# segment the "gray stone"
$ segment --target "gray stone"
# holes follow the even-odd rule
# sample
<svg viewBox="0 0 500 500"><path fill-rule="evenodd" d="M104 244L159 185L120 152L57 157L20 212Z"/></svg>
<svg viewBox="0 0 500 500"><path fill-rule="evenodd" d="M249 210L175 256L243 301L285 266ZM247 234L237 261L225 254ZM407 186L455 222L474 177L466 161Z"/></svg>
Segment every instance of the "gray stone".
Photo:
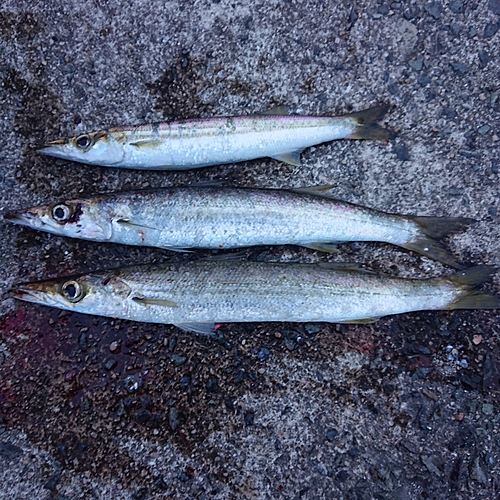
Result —
<svg viewBox="0 0 500 500"><path fill-rule="evenodd" d="M411 68L416 71L421 71L421 70L423 66L423 60L421 59L417 59L415 60L410 60L409 63L408 63Z"/></svg>
<svg viewBox="0 0 500 500"><path fill-rule="evenodd" d="M442 4L439 2L432 2L425 5L424 10L431 16L435 19L437 20L441 17L442 9Z"/></svg>

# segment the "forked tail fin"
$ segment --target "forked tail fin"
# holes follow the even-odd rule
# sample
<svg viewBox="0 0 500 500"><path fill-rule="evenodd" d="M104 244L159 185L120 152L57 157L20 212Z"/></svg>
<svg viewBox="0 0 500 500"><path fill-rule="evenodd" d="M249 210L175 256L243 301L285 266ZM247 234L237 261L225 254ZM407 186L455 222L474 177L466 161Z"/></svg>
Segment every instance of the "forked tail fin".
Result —
<svg viewBox="0 0 500 500"><path fill-rule="evenodd" d="M386 141L395 138L395 133L388 129L381 127L378 123L385 115L390 108L390 105L386 104L366 109L358 112L352 113L345 116L352 118L356 121L357 125L356 127L349 137L351 139L362 139Z"/></svg>
<svg viewBox="0 0 500 500"><path fill-rule="evenodd" d="M445 309L453 310L458 309L496 309L500 308L500 296L493 295L476 291L476 287L487 280L496 272L496 268L492 266L479 265L443 278L444 279L463 291L462 295L454 302L448 305Z"/></svg>
<svg viewBox="0 0 500 500"><path fill-rule="evenodd" d="M418 226L420 231L417 237L403 245L404 248L414 251L420 254L441 262L455 268L460 268L464 266L459 264L451 252L440 239L447 235L463 231L476 221L470 218L427 217L409 216Z"/></svg>

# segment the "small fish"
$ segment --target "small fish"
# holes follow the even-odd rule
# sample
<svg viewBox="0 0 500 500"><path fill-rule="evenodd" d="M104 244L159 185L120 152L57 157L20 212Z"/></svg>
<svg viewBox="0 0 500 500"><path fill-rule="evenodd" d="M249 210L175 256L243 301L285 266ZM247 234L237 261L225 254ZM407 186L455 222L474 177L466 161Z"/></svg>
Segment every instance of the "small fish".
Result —
<svg viewBox="0 0 500 500"><path fill-rule="evenodd" d="M333 199L329 187L304 188L294 191L205 187L186 187L104 194L89 198L73 200L11 212L3 217L10 222L61 235L88 240L157 247L173 250L196 248L229 249L260 245L296 244L322 251L335 251L334 243L354 241L373 241L391 243L440 261L454 267L460 266L446 246L439 241L444 235L465 229L474 220L465 218L421 217L388 214Z"/></svg>
<svg viewBox="0 0 500 500"><path fill-rule="evenodd" d="M300 165L300 154L304 148L337 139L362 139L387 140L393 136L392 132L376 124L389 110L389 105L382 105L340 117L324 117L288 115L285 107L276 108L264 114L235 117L221 117L185 120L158 124L115 128L84 134L68 139L61 139L50 142L38 152L42 154L94 165L136 169L179 170L271 157L296 166Z"/></svg>
<svg viewBox="0 0 500 500"><path fill-rule="evenodd" d="M442 278L420 279L403 279L377 275L352 264L295 264L200 260L177 264L146 265L20 285L13 290L14 296L22 300L82 313L144 322L172 324L189 331L211 333L217 323L258 322L309 322L362 323L371 322L383 316L421 310L495 309L500 307L500 297L477 292L476 287L491 276L496 269L486 266L478 266Z"/></svg>

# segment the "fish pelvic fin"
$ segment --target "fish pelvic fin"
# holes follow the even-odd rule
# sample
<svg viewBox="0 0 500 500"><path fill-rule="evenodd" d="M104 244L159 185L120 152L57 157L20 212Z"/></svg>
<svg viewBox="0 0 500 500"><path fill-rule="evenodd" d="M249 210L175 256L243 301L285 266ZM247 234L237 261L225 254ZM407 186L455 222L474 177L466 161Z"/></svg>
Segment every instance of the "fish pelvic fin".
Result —
<svg viewBox="0 0 500 500"><path fill-rule="evenodd" d="M378 123L385 115L390 108L390 105L384 104L346 115L348 117L354 119L356 123L356 127L349 137L351 139L376 140L387 141L394 138L396 134L394 131L381 127Z"/></svg>
<svg viewBox="0 0 500 500"><path fill-rule="evenodd" d="M463 294L454 302L444 308L450 310L463 309L500 309L500 296L479 292L475 290L477 286L489 279L497 270L494 266L480 265L456 273L442 279L452 283L455 287L463 289Z"/></svg>
<svg viewBox="0 0 500 500"><path fill-rule="evenodd" d="M300 156L303 150L304 149L300 149L298 150L292 151L272 156L272 158L292 165L295 166L301 166L301 163Z"/></svg>
<svg viewBox="0 0 500 500"><path fill-rule="evenodd" d="M466 218L426 217L421 217L413 216L409 218L416 223L419 229L419 233L417 237L403 245L403 247L458 269L463 267L455 258L449 249L440 239L447 235L463 231L476 221L474 219Z"/></svg>

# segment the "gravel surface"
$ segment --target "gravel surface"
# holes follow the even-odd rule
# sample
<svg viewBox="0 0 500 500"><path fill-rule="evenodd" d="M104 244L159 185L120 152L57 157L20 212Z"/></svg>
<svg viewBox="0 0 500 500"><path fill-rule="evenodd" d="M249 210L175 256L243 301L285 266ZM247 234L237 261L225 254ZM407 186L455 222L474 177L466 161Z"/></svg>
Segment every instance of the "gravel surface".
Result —
<svg viewBox="0 0 500 500"><path fill-rule="evenodd" d="M0 214L8 210L99 192L217 180L233 186L290 187L331 184L340 199L396 213L475 217L479 223L448 243L464 264L500 264L499 184L500 89L499 54L500 1L415 2L290 0L252 1L130 0L46 2L3 0L0 9ZM310 498L381 499L490 499L500 497L500 319L497 311L422 312L385 318L371 325L261 324L223 325L217 338L188 334L170 326L147 325L74 314L14 301L8 293L13 283L136 263L191 258L162 251L63 239L0 222L0 485L0 499ZM390 144L342 141L306 149L299 168L268 159L186 172L140 172L94 167L39 156L34 152L44 141L110 126L183 118L254 113L283 103L302 114L340 114L387 102L392 106L385 123L399 134ZM293 247L251 249L249 256L254 259L310 262L324 260L357 261L392 275L422 277L446 274L451 270L415 254L385 244L344 244L333 257ZM499 293L499 274L484 289Z"/></svg>

